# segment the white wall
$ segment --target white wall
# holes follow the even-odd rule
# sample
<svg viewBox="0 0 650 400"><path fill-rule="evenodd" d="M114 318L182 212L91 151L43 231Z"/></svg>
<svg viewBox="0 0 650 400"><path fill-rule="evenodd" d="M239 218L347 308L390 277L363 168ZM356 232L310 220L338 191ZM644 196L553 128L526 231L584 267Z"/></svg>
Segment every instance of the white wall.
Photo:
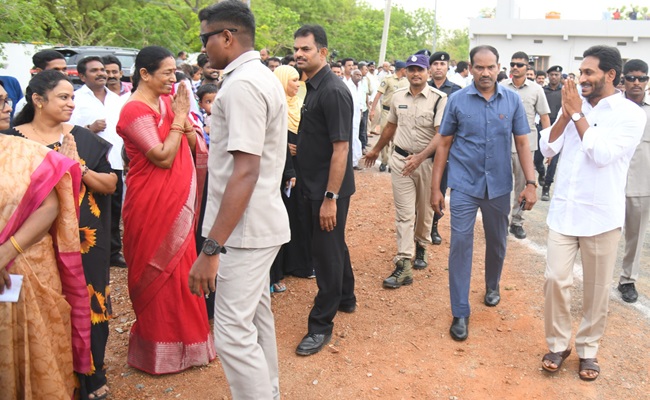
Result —
<svg viewBox="0 0 650 400"><path fill-rule="evenodd" d="M20 83L21 87L24 92L31 78L30 70L33 66L32 59L33 54L45 46L39 46L31 44L3 43L0 46L0 63L3 67L0 70L0 75L7 76L14 76Z"/></svg>
<svg viewBox="0 0 650 400"><path fill-rule="evenodd" d="M494 46L499 51L501 65L506 67L512 54L517 51L523 51L531 55L545 55L550 57L549 65L562 65L565 72L577 72L580 65L582 54L586 49L594 45L606 45L618 47L623 59L638 58L650 62L650 21L574 21L566 20L472 19L470 23L470 48L477 45L488 44ZM544 43L534 43L534 40L542 40Z"/></svg>

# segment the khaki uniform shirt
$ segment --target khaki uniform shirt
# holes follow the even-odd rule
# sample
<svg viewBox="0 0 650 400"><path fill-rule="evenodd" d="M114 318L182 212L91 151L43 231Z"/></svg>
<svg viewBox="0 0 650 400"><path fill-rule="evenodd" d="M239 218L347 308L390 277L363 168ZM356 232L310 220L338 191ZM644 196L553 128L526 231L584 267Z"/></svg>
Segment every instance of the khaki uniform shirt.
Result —
<svg viewBox="0 0 650 400"><path fill-rule="evenodd" d="M382 106L391 106L391 100L395 91L400 88L405 88L409 87L409 83L406 77L398 78L394 75L386 77L381 83L377 91L383 94L381 100Z"/></svg>
<svg viewBox="0 0 650 400"><path fill-rule="evenodd" d="M627 176L626 197L637 197L650 196L650 98L646 97L642 103L641 107L645 112L647 116L647 120L642 138L637 147L631 160Z"/></svg>
<svg viewBox="0 0 650 400"><path fill-rule="evenodd" d="M530 127L530 132L528 136L531 151L538 150L538 142L537 131L535 121L535 114L541 115L550 114L550 108L546 96L542 87L536 83L527 79L524 82L522 86L518 88L513 84L512 79L508 79L499 83L503 86L518 93L523 103L528 123ZM516 153L516 148L514 144L514 138L513 136L512 153Z"/></svg>
<svg viewBox="0 0 650 400"><path fill-rule="evenodd" d="M447 101L447 94L427 85L420 94L413 96L408 88L403 88L396 91L392 97L392 102L388 117L388 122L398 125L393 141L395 145L410 153L419 153L427 147L435 135L435 128L440 126Z"/></svg>

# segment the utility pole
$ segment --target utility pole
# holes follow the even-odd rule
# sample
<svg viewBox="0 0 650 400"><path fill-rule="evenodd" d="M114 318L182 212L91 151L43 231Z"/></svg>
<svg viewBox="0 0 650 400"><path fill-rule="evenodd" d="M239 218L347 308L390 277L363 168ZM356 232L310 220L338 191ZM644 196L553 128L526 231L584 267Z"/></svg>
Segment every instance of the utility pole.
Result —
<svg viewBox="0 0 650 400"><path fill-rule="evenodd" d="M384 23L380 51L379 60L377 65L380 66L385 60L387 43L388 37L388 33L390 25L391 5L391 0L385 0L385 8Z"/></svg>
<svg viewBox="0 0 650 400"><path fill-rule="evenodd" d="M433 36L432 53L436 52L437 32L437 0L435 0L434 7L434 17L433 32Z"/></svg>

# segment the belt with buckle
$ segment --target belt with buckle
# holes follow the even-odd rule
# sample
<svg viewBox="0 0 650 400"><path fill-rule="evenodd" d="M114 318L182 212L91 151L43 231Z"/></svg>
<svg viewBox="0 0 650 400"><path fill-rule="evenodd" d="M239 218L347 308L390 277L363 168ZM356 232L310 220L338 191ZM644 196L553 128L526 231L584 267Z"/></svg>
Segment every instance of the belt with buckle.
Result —
<svg viewBox="0 0 650 400"><path fill-rule="evenodd" d="M410 153L403 149L398 146L395 145L394 147L394 151L398 154L404 157L408 157L408 156L413 154L414 153ZM434 159L435 153L429 157L427 158Z"/></svg>

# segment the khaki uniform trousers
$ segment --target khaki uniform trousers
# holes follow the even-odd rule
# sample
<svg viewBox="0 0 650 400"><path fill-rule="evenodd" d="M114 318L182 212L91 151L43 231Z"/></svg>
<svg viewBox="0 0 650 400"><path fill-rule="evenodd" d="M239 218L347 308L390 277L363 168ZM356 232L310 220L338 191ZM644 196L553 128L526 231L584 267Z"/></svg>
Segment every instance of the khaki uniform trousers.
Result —
<svg viewBox="0 0 650 400"><path fill-rule="evenodd" d="M573 284L573 269L577 251L581 253L583 276L583 308L582 319L575 338L575 347L580 358L596 358L598 349L598 342L605 330L612 277L616 259L618 243L622 231L618 228L595 236L585 237L566 236L550 229L548 233L546 279L544 284L545 302L545 336L550 352L561 352L569 348L572 328L571 313L571 292Z"/></svg>
<svg viewBox="0 0 650 400"><path fill-rule="evenodd" d="M389 158L393 150L393 143L392 141L382 149L380 153L380 163L388 165L389 163ZM389 111L382 108L381 110L380 131L380 135L384 128L387 124L388 120Z"/></svg>
<svg viewBox="0 0 650 400"><path fill-rule="evenodd" d="M415 241L424 247L431 242L431 229L434 212L430 203L431 191L432 159L428 158L420 164L420 166L407 177L402 176L402 171L405 164L405 157L394 152L390 160L392 184L396 215L397 249L396 261L400 259L412 259L415 254Z"/></svg>
<svg viewBox="0 0 650 400"><path fill-rule="evenodd" d="M619 282L622 284L635 283L639 274L639 268L645 233L647 229L650 216L650 196L645 196L641 197L626 197L625 228L624 227L625 247L622 267L622 271Z"/></svg>
<svg viewBox="0 0 650 400"><path fill-rule="evenodd" d="M510 225L523 226L524 219L523 216L518 214L520 204L518 200L520 193L525 189L526 183L526 179L519 158L518 153L515 152L511 154L512 169L514 178L513 193L513 201L511 202ZM534 152L530 153L534 156Z"/></svg>
<svg viewBox="0 0 650 400"><path fill-rule="evenodd" d="M221 254L217 280L217 288L215 296L214 330L215 346L229 385L233 399L246 399L255 400L280 398L278 364L274 318L271 309L269 270L281 246L275 246L270 248L248 249L228 247L226 254Z"/></svg>

